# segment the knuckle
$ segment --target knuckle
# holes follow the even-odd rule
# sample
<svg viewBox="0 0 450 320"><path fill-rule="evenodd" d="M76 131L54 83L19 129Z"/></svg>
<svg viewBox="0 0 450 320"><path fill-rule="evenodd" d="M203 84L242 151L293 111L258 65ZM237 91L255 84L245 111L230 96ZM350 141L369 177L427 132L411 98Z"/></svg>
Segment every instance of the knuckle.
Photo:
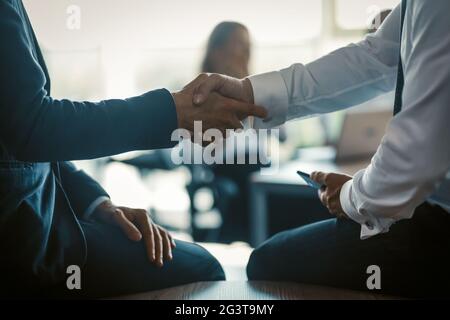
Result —
<svg viewBox="0 0 450 320"><path fill-rule="evenodd" d="M145 225L151 223L151 222L147 214L138 214L137 217L138 222L143 225Z"/></svg>
<svg viewBox="0 0 450 320"><path fill-rule="evenodd" d="M120 219L125 217L124 212L121 210L114 210L113 213L113 218L116 219Z"/></svg>
<svg viewBox="0 0 450 320"><path fill-rule="evenodd" d="M161 244L162 240L162 238L159 232L155 232L155 233L154 237L156 242L157 242L158 248L160 244Z"/></svg>
<svg viewBox="0 0 450 320"><path fill-rule="evenodd" d="M161 233L168 234L168 231L164 228L158 225L157 227L160 232Z"/></svg>
<svg viewBox="0 0 450 320"><path fill-rule="evenodd" d="M138 215L142 216L146 216L148 215L146 210L144 209L138 209L137 212Z"/></svg>

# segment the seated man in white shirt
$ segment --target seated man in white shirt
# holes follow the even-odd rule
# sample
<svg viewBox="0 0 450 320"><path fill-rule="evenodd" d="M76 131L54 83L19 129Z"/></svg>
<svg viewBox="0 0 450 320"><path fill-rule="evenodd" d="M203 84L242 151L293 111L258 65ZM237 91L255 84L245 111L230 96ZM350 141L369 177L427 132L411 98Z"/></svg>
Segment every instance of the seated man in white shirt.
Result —
<svg viewBox="0 0 450 320"><path fill-rule="evenodd" d="M369 166L352 177L334 173L317 172L312 175L315 180L325 185L318 194L322 202L336 218L309 225L278 234L253 252L246 270L250 279L295 281L366 290L369 266L377 265L381 272L380 292L419 297L449 296L450 284L450 215L446 208L450 208L450 194L433 198L441 202L428 201L441 184L450 168L450 89L450 20L447 15L450 10L450 1L404 0L389 16L377 32L366 36L361 42L342 48L307 65L297 64L283 70L254 76L240 80L219 75L205 76L205 81L195 90L194 103L201 103L212 90L245 101L252 101L268 109L270 115L264 120L255 122L255 128L273 127L292 119L335 111L356 105L396 88L395 116L389 125L384 138Z"/></svg>

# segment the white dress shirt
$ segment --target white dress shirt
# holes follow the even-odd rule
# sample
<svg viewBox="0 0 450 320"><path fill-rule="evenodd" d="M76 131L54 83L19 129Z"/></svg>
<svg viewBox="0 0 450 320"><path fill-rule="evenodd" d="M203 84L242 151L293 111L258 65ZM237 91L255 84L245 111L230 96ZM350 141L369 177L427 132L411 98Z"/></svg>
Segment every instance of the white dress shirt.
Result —
<svg viewBox="0 0 450 320"><path fill-rule="evenodd" d="M400 46L405 80L402 110L390 123L376 154L367 168L356 173L354 177L343 186L340 197L343 209L350 218L362 225L361 232L362 239L387 231L394 222L412 217L415 208L432 194L443 180L450 167L450 20L448 16L450 9L450 0L410 0L407 7L402 38L400 40L401 6L396 7L376 33L369 35L362 41L337 50L309 64L295 64L283 70L249 77L254 90L255 103L267 107L270 115L265 121L255 121L255 128L265 128L277 126L288 120L329 112L354 106L395 88ZM450 200L450 195L444 199Z"/></svg>

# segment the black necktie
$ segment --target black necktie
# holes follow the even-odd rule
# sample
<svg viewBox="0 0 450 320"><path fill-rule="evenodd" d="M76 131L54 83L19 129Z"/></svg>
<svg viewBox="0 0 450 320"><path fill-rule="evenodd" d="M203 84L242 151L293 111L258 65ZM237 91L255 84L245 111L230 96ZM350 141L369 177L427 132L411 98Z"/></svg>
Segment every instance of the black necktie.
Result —
<svg viewBox="0 0 450 320"><path fill-rule="evenodd" d="M401 54L399 54L399 59L398 70L396 90L395 94L394 111L394 116L400 112L402 108L402 97L404 85L404 77L402 61ZM407 3L407 0L402 0L401 9L401 14L400 37L400 48L401 46L401 41L404 22Z"/></svg>

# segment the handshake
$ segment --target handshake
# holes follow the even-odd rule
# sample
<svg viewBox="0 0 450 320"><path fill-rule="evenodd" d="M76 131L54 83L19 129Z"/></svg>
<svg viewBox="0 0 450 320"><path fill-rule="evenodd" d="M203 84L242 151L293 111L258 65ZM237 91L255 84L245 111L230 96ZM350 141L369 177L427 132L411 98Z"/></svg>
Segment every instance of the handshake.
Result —
<svg viewBox="0 0 450 320"><path fill-rule="evenodd" d="M235 78L217 74L202 74L186 86L180 91L172 94L175 102L179 128L187 130L194 134L194 122L200 121L202 125L202 132L211 129L218 129L225 137L228 130L242 129L243 126L241 121L251 116L255 116L261 118L267 118L267 111L262 107L254 105L253 90L250 81L247 79L240 80Z"/></svg>

